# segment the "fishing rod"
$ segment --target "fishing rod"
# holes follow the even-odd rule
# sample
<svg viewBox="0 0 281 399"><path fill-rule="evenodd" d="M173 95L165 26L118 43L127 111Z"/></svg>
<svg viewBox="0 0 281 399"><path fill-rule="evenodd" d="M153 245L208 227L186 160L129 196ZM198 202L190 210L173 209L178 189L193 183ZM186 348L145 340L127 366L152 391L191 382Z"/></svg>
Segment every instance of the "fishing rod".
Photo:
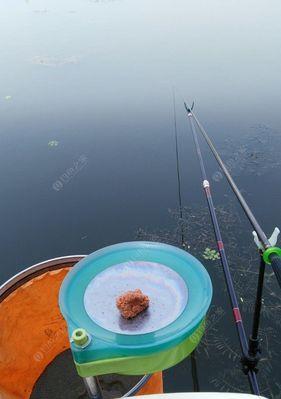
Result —
<svg viewBox="0 0 281 399"><path fill-rule="evenodd" d="M222 170L239 202L255 231L252 233L257 235L258 240L255 240L262 254L263 261L267 264L271 265L274 272L277 280L281 289L281 248L275 246L279 232L276 228L271 238L269 240L254 215L248 205L233 179L210 138L205 130L194 113L192 109L189 110L196 123L200 131L212 152L214 156Z"/></svg>
<svg viewBox="0 0 281 399"><path fill-rule="evenodd" d="M252 332L249 338L249 355L254 358L256 358L256 364L258 363L260 356L260 341L258 337L261 311L262 307L262 297L264 281L264 278L266 263L271 265L279 285L281 288L281 249L275 246L277 241L278 235L280 231L276 227L271 237L268 239L238 188L207 133L192 110L193 105L190 110L198 128L209 147L222 170L247 217L254 229L253 233L255 242L259 250L260 258L260 263L256 298L255 302L252 326Z"/></svg>
<svg viewBox="0 0 281 399"><path fill-rule="evenodd" d="M255 357L252 357L249 353L248 341L246 335L242 318L230 271L222 237L214 205L210 188L210 184L208 180L204 162L201 151L198 138L193 121L193 117L192 108L187 107L186 103L184 103L191 129L200 166L203 182L203 186L206 197L211 218L217 243L218 250L220 254L220 258L224 273L228 292L232 308L235 323L237 331L242 354L242 358L241 360L244 370L247 374L252 393L256 395L260 395L260 392L257 380L256 371L257 373L256 364L257 362Z"/></svg>

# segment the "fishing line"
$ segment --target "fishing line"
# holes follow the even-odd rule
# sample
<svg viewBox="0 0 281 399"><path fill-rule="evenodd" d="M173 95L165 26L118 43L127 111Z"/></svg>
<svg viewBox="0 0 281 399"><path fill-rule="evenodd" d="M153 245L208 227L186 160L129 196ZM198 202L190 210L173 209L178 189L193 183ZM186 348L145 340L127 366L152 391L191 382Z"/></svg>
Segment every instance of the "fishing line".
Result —
<svg viewBox="0 0 281 399"><path fill-rule="evenodd" d="M184 103L190 125L197 154L200 166L202 178L203 178L203 186L207 201L217 243L218 250L220 254L221 263L224 271L225 279L232 308L233 314L242 353L242 357L241 361L244 367L244 370L248 377L252 393L259 395L260 393L256 375L256 358L249 355L248 341L246 335L242 318L230 271L222 237L210 188L210 184L208 180L203 158L200 147L197 133L193 121L193 113L191 109L187 107L186 103Z"/></svg>
<svg viewBox="0 0 281 399"><path fill-rule="evenodd" d="M173 106L174 126L175 150L176 154L176 168L177 176L178 196L179 213L180 217L181 235L181 243L182 247L185 247L184 233L183 230L183 221L182 200L182 195L180 170L179 161L178 137L177 121L176 108L175 94L175 90L173 88Z"/></svg>

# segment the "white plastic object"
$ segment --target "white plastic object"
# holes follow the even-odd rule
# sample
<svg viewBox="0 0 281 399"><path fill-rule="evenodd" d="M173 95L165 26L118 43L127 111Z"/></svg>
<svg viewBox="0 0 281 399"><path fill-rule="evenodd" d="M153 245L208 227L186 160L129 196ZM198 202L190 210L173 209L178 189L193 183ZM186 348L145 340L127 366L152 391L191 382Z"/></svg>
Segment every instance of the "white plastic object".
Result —
<svg viewBox="0 0 281 399"><path fill-rule="evenodd" d="M280 231L278 227L275 227L275 228L270 238L269 239L270 244L273 246L275 246L277 242Z"/></svg>
<svg viewBox="0 0 281 399"><path fill-rule="evenodd" d="M280 231L278 227L275 227L275 228L271 236L268 241L270 242L271 246L275 246L277 242ZM254 237L254 241L259 249L262 251L264 251L264 248L262 244L259 239L257 234L256 231L253 231L252 233Z"/></svg>
<svg viewBox="0 0 281 399"><path fill-rule="evenodd" d="M185 393L171 393L167 394L145 395L141 395L134 398L139 399L258 399L256 398L262 399L266 399L265 397L248 394L234 393L223 393L211 392L187 393L183 392Z"/></svg>

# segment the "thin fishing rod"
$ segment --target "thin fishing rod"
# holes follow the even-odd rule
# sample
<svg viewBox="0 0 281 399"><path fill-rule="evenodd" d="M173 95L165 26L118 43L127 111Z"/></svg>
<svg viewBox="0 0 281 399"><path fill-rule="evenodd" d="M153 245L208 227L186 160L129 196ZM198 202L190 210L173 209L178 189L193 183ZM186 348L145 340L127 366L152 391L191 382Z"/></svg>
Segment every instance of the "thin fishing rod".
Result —
<svg viewBox="0 0 281 399"><path fill-rule="evenodd" d="M281 249L272 245L252 212L243 196L238 188L229 172L212 142L207 133L192 110L190 108L190 113L191 113L200 131L212 152L219 165L223 171L230 185L245 213L256 233L263 247L263 258L266 263L271 265L274 272L277 280L281 289Z"/></svg>
<svg viewBox="0 0 281 399"><path fill-rule="evenodd" d="M178 138L178 132L177 125L175 96L175 92L173 89L173 106L174 126L174 133L175 143L176 161L177 181L178 194L178 198L179 212L180 217L181 237L181 243L182 247L185 247L185 243L183 229L183 217L182 202L182 198L181 191L182 193L181 184L181 180L179 163L179 159Z"/></svg>
<svg viewBox="0 0 281 399"><path fill-rule="evenodd" d="M255 364L253 363L253 359L249 357L248 342L244 327L243 321L241 315L237 298L234 287L232 278L229 267L218 221L212 197L209 183L198 139L198 136L195 129L193 121L193 112L184 104L186 109L194 141L203 180L203 186L206 197L211 218L217 243L218 250L220 254L220 258L224 273L227 288L230 300L241 349L242 354L242 358L241 360L248 377L252 393L256 395L260 394L259 388L256 376Z"/></svg>

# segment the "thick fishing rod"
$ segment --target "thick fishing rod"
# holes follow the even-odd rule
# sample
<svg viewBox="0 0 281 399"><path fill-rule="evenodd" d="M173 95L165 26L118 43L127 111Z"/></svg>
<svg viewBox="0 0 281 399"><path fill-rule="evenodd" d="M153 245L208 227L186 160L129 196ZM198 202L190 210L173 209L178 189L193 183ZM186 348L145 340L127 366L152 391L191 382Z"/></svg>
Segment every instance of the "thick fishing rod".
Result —
<svg viewBox="0 0 281 399"><path fill-rule="evenodd" d="M194 113L192 109L189 110L196 123L200 131L207 143L219 165L223 171L232 189L257 235L260 242L260 247L262 254L263 259L266 264L271 264L273 270L280 287L281 289L281 249L272 245L252 212L225 165L211 140L203 127Z"/></svg>
<svg viewBox="0 0 281 399"><path fill-rule="evenodd" d="M207 201L216 238L218 250L220 254L220 258L224 273L228 292L230 300L241 349L242 355L241 361L243 365L244 370L247 374L249 381L252 393L256 395L260 394L259 388L256 375L256 369L255 367L256 363L255 358L252 358L249 354L248 342L243 323L235 290L226 255L219 225L210 189L210 184L208 180L206 171L199 143L198 136L194 127L192 110L184 103L187 113L193 137L202 175L203 182L203 186Z"/></svg>

